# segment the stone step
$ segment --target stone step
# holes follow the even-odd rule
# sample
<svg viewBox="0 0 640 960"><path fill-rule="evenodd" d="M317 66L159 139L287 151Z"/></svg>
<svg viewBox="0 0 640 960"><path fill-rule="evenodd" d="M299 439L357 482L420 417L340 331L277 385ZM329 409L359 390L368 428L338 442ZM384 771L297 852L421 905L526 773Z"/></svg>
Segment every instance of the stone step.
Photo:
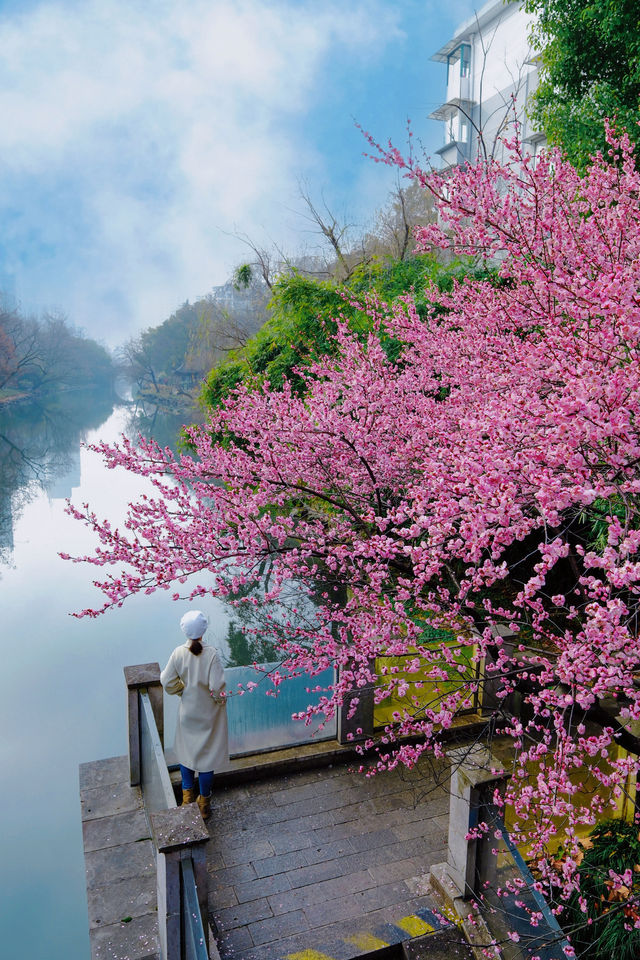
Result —
<svg viewBox="0 0 640 960"><path fill-rule="evenodd" d="M464 937L458 930L453 928L445 930L438 931L430 935L415 938L403 944L403 960L474 960L474 953Z"/></svg>

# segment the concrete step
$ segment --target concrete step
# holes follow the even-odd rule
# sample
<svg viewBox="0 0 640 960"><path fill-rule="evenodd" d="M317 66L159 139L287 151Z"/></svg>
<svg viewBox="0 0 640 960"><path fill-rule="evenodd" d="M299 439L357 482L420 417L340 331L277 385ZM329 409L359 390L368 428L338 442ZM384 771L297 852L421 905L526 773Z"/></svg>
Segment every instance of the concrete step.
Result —
<svg viewBox="0 0 640 960"><path fill-rule="evenodd" d="M441 930L429 935L415 938L402 944L402 952L403 960L474 960L474 953L464 937L459 931L453 927L446 930Z"/></svg>

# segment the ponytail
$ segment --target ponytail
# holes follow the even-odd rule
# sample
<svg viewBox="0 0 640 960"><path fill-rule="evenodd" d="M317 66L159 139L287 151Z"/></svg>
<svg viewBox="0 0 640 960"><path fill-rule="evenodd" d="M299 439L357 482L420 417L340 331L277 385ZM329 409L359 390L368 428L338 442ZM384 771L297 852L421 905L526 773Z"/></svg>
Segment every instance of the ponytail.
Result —
<svg viewBox="0 0 640 960"><path fill-rule="evenodd" d="M202 651L203 647L200 639L193 639L189 647L190 652L196 656L200 655Z"/></svg>

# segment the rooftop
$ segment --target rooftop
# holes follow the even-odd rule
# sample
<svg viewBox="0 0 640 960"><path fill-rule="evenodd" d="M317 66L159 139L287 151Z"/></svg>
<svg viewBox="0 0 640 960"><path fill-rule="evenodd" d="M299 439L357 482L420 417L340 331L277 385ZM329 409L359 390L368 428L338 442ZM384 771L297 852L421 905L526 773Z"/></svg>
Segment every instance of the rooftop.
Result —
<svg viewBox="0 0 640 960"><path fill-rule="evenodd" d="M521 0L516 5L516 0L489 0L480 9L458 27L453 36L431 56L431 60L446 63L448 57L458 46L472 35L481 32L493 20L505 12L510 5L515 12L521 5Z"/></svg>

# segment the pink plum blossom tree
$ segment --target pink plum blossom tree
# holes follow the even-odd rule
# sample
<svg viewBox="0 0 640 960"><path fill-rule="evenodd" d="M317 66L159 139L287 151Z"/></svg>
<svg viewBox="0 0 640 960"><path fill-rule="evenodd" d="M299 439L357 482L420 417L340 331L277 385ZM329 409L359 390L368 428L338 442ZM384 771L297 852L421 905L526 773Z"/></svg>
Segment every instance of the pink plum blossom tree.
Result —
<svg viewBox="0 0 640 960"><path fill-rule="evenodd" d="M639 768L633 724L640 719L638 596L640 588L640 180L627 139L610 135L611 157L595 157L582 177L554 150L533 164L514 144L511 164L488 163L441 174L427 174L390 148L380 158L402 168L437 196L441 222L416 231L421 250L440 247L496 265L495 280L457 282L447 294L431 289L428 316L418 315L410 295L389 306L372 298L363 304L372 324L366 337L339 322L336 354L304 369L304 396L286 386L279 393L263 383L244 383L202 427L189 429L192 454L176 456L149 440L95 446L108 465L150 477L157 493L130 505L125 527L116 531L85 505L69 511L92 527L101 543L94 554L76 559L103 568L104 607L82 612L92 617L136 593L176 587L193 574L203 578L191 597L209 593L232 598L270 573L264 600L275 608L292 582L309 583L322 599L314 622L284 617L283 656L286 667L313 675L330 665L341 667L336 683L307 714L331 715L347 695L374 683L376 701L406 697L376 743L378 769L414 763L424 751L442 754L442 733L480 697L488 711L487 728L510 737L515 763L505 799L516 840L528 846L546 890L565 898L579 886L579 833L615 804ZM567 854L560 867L547 852L559 831ZM374 666L383 657L407 656L402 672ZM425 704L422 687L434 683L441 693ZM454 639L436 641L428 627L447 629ZM508 709L517 693L523 709Z"/></svg>

